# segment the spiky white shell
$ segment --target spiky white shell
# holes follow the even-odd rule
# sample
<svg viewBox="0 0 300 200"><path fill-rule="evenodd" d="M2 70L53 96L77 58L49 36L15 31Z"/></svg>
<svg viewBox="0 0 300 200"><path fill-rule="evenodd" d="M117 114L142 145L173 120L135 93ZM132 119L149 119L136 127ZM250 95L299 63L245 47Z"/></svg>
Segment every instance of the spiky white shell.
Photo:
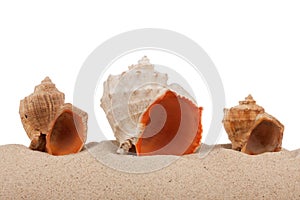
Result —
<svg viewBox="0 0 300 200"><path fill-rule="evenodd" d="M106 114L108 120L116 138L120 145L118 152L121 153L127 152L136 142L139 135L138 127L139 125L139 118L149 105L168 90L172 90L179 94L187 97L194 101L186 91L180 86L176 84L167 85L168 75L154 70L154 66L150 63L148 58L145 56L135 65L129 66L129 70L117 75L110 75L103 85L104 89L102 98L101 99L101 106Z"/></svg>

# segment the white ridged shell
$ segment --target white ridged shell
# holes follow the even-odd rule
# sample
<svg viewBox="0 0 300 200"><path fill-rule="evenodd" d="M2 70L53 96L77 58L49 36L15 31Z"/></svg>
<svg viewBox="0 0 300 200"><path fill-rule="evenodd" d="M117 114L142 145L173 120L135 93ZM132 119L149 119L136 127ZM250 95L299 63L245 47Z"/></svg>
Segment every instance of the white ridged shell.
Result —
<svg viewBox="0 0 300 200"><path fill-rule="evenodd" d="M102 98L101 99L101 106L106 114L108 120L116 138L120 145L118 152L121 153L127 152L136 142L139 135L139 119L142 113L146 110L148 106L167 91L170 90L174 91L181 96L187 97L195 102L191 96L182 87L177 84L167 85L168 78L167 74L158 72L154 70L154 66L150 63L148 58L145 56L137 63L139 64L129 66L129 70L124 72L119 75L110 75L103 85L104 89Z"/></svg>

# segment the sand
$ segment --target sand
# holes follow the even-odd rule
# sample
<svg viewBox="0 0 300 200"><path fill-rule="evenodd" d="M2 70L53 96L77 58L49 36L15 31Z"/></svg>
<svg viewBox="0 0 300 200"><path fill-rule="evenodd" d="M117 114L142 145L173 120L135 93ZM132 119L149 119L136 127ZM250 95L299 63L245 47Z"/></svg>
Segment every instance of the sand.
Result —
<svg viewBox="0 0 300 200"><path fill-rule="evenodd" d="M200 158L198 153L181 157L175 156L155 156L139 157L131 155L115 155L115 145L109 141L99 143L90 143L85 150L77 154L65 156L52 156L45 153L30 150L26 147L21 145L8 145L0 146L1 161L0 166L0 199L123 199L300 199L300 150L292 151L283 151L276 153L266 153L256 156L251 156L231 150L229 145L217 145L205 158ZM112 166L118 170L111 168Z"/></svg>

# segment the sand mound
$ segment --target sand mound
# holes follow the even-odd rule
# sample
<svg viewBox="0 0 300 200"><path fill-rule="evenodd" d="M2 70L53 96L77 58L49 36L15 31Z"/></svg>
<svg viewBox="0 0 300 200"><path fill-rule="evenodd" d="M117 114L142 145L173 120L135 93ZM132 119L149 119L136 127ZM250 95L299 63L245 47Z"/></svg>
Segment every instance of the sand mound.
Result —
<svg viewBox="0 0 300 200"><path fill-rule="evenodd" d="M276 153L267 153L256 156L251 156L231 150L229 145L217 145L205 158L200 158L198 154L188 155L180 157L176 156L157 156L139 157L132 155L115 155L115 145L109 141L98 143L90 143L85 150L77 154L65 156L52 156L45 153L33 151L21 145L10 145L0 146L0 154L1 158L0 169L1 184L0 191L0 199L12 198L43 199L122 199L230 199L300 199L300 150L292 151L283 151ZM209 146L203 145L204 149Z"/></svg>

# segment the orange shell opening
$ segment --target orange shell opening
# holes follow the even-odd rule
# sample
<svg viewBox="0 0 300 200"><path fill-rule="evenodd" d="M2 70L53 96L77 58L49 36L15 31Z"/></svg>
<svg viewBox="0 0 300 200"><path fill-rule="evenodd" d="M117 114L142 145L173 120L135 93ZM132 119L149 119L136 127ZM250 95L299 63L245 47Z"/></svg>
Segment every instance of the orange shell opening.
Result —
<svg viewBox="0 0 300 200"><path fill-rule="evenodd" d="M148 107L141 117L140 122L144 128L135 146L137 155L181 155L193 153L199 147L202 135L202 128L201 121L202 107L197 107L194 103L187 99L179 96L175 93L169 90Z"/></svg>
<svg viewBox="0 0 300 200"><path fill-rule="evenodd" d="M49 154L56 155L65 155L79 152L82 148L84 144L83 137L80 133L83 133L85 130L81 117L72 112L72 110L66 110L61 114L60 114L54 122L52 128L49 132L46 137L46 149Z"/></svg>
<svg viewBox="0 0 300 200"><path fill-rule="evenodd" d="M279 142L282 138L282 129L278 126L270 121L266 120L263 120L255 126L255 127L252 131L247 142L247 143L241 151L251 155L255 155L260 154L266 152L273 152L280 151L281 147L281 142Z"/></svg>

